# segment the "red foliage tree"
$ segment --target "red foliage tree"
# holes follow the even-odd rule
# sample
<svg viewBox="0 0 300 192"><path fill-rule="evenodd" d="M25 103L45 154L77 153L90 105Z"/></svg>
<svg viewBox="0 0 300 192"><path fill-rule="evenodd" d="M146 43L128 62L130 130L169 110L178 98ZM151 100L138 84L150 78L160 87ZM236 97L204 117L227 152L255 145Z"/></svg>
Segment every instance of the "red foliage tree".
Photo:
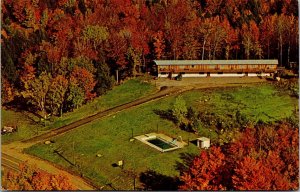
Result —
<svg viewBox="0 0 300 192"><path fill-rule="evenodd" d="M85 0L77 1L61 0L57 1L17 0L4 0L1 6L2 31L1 29L3 48L3 68L18 68L22 84L42 71L50 72L53 77L72 73L73 67L65 70L64 61L79 57L86 57L94 63L107 63L111 71L120 70L120 78L125 78L132 75L137 66L142 64L145 69L149 68L152 59L231 59L278 58L283 66L290 67L290 61L298 61L298 12L296 0L281 1L273 1L263 0L259 1L237 0L186 1L174 0L152 1L130 0ZM34 56L33 62L24 63L29 52ZM18 84L17 80L13 80L12 84ZM100 35L95 35L97 31ZM87 38L86 34L91 34ZM18 88L23 86L13 86ZM62 69L66 72L61 73Z"/></svg>
<svg viewBox="0 0 300 192"><path fill-rule="evenodd" d="M221 171L222 173L222 167L224 166L225 162L224 163L225 155L221 151L221 149L217 147L213 147L208 151L201 151L200 156L195 158L190 169L181 176L181 179L185 184L179 187L182 190L225 190L226 188L221 184L222 178Z"/></svg>
<svg viewBox="0 0 300 192"><path fill-rule="evenodd" d="M220 152L220 148L212 147L210 152L202 151L199 156L195 158L188 171L183 173L181 180L185 183L179 188L186 190L217 190L221 189L234 190L294 190L298 188L299 182L299 156L298 158L299 146L298 129L285 122L282 122L275 125L260 125L255 128L249 128L245 129L240 137L224 149L224 152Z"/></svg>
<svg viewBox="0 0 300 192"><path fill-rule="evenodd" d="M87 69L75 66L72 72L70 77L70 81L75 84L78 84L84 91L85 89L85 99L88 100L89 100L95 97L96 95L96 94L91 92L93 91L95 84L96 86L96 82L94 79L93 74L88 71Z"/></svg>
<svg viewBox="0 0 300 192"><path fill-rule="evenodd" d="M157 59L161 59L161 58L163 55L164 48L165 48L163 36L163 32L162 31L158 31L156 35L155 33L154 40L154 44L156 56Z"/></svg>

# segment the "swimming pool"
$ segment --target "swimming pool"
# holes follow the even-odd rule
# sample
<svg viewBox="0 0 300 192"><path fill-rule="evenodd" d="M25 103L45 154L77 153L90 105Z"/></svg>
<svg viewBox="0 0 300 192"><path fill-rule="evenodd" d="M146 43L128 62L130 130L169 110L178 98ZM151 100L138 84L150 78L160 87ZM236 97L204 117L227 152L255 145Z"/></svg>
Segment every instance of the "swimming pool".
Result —
<svg viewBox="0 0 300 192"><path fill-rule="evenodd" d="M146 140L146 141L162 149L163 150L170 149L178 146L170 142L166 141L163 139L159 137L157 137L152 139Z"/></svg>
<svg viewBox="0 0 300 192"><path fill-rule="evenodd" d="M151 147L161 152L165 152L175 150L183 147L188 144L182 141L178 141L178 140L168 136L164 134L158 133L149 133L147 134L141 135L134 137L134 138Z"/></svg>

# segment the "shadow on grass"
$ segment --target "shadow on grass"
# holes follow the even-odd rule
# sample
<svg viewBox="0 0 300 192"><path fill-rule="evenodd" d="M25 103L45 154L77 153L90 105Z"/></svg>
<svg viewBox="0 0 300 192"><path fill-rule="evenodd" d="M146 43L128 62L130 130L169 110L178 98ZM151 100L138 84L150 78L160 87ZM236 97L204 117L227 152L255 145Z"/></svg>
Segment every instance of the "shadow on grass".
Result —
<svg viewBox="0 0 300 192"><path fill-rule="evenodd" d="M153 110L155 114L159 115L160 117L160 118L169 120L175 123L177 122L176 119L172 113L172 111L170 110L162 110L157 109Z"/></svg>
<svg viewBox="0 0 300 192"><path fill-rule="evenodd" d="M184 153L180 153L180 159L182 159L182 162L176 161L176 166L175 164L176 171L177 169L180 173L181 175L184 172L188 171L189 167L192 163L194 159L197 155L197 154ZM191 142L193 142L192 140Z"/></svg>
<svg viewBox="0 0 300 192"><path fill-rule="evenodd" d="M141 173L139 178L141 183L142 183L142 190L150 190L171 191L178 190L178 188L181 183L178 177L172 177L164 175L152 170L149 170Z"/></svg>
<svg viewBox="0 0 300 192"><path fill-rule="evenodd" d="M62 155L60 151L56 149L57 150L55 150L52 152L56 154L63 159L71 165L74 166L76 165L73 163L65 157Z"/></svg>
<svg viewBox="0 0 300 192"><path fill-rule="evenodd" d="M198 140L196 139L192 140L191 139L190 143L194 144L196 147L197 145Z"/></svg>

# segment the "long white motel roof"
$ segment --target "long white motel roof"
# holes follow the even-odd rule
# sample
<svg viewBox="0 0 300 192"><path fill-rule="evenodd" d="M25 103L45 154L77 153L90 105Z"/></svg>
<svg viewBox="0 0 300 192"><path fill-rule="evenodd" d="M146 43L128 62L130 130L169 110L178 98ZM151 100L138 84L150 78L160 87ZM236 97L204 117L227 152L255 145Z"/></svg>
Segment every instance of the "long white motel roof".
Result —
<svg viewBox="0 0 300 192"><path fill-rule="evenodd" d="M250 64L261 65L267 65L265 64L272 65L278 65L278 60L154 60L155 64L160 66L169 65L198 65L217 64L221 64L228 65L232 64L239 65L246 65Z"/></svg>

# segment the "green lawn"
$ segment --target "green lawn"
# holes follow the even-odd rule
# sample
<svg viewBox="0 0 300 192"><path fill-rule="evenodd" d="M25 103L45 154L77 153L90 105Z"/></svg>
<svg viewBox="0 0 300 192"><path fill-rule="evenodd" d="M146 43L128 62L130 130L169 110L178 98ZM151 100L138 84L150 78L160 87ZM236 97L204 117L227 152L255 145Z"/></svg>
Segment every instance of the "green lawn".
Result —
<svg viewBox="0 0 300 192"><path fill-rule="evenodd" d="M180 130L169 120L162 119L154 113L154 110L167 110L171 108L175 98L169 97L154 102L145 104L140 107L121 112L113 116L104 118L100 121L96 121L81 127L54 139L55 143L49 145L41 144L33 146L25 151L29 153L35 155L76 171L81 172L99 186L111 183L114 188L121 190L133 189L132 180L122 172L120 168L111 166L119 160L125 160L125 170L132 169L139 173L149 170L153 170L160 174L167 176L178 176L180 172L176 169L176 165L185 161L181 157L185 154L198 154L198 149L193 143L184 148L170 152L162 153L138 141L129 142L133 130L133 135L139 135L152 132L157 132L157 124L158 126L158 132L164 133L172 137L182 136L183 140L193 140L199 136ZM299 101L288 96L280 96L276 94L276 90L271 85L262 85L258 87L214 89L198 90L183 93L183 97L189 105L203 110L207 109L222 113L239 108L252 119L263 118L270 121L291 115L294 106ZM75 161L78 166L77 169L61 157L53 153L54 149L59 149L64 157L73 163ZM97 154L102 154L104 157L96 157ZM106 189L112 189L108 187Z"/></svg>
<svg viewBox="0 0 300 192"><path fill-rule="evenodd" d="M18 128L18 132L11 133L4 135L1 136L1 142L4 143L12 141L20 140L26 138L28 138L36 134L37 132L42 126L36 123L34 119L35 117L34 115L28 112L18 112L10 110L3 110L2 108L1 113L1 121L2 127L5 126L17 126Z"/></svg>
<svg viewBox="0 0 300 192"><path fill-rule="evenodd" d="M98 98L97 98L83 106L80 109L64 114L62 118L56 118L54 123L53 123L47 127L51 128L55 128L63 126L75 121L97 113L116 106L133 101L144 96L146 96L155 91L155 87L148 83L144 83L139 79L132 79L127 81L123 84L114 88L114 89L108 92L104 95Z"/></svg>
<svg viewBox="0 0 300 192"><path fill-rule="evenodd" d="M85 175L93 180L97 185L101 186L113 180L120 174L123 180L113 182L113 186L119 189L132 189L130 179L126 178L119 168L112 167L111 165L122 159L125 160L125 169L134 169L138 172L148 171L148 169L153 170L168 176L178 175L178 171L174 170L177 161L182 161L179 157L180 153L189 152L197 153L197 148L193 145L189 145L189 147L171 152L163 153L151 148L136 140L132 142L129 141L133 130L133 135L139 135L157 131L157 124L159 124L158 131L173 137L182 136L184 140L195 138L195 136L186 132L180 130L175 127L171 121L161 119L158 115L153 113L153 109L169 109L172 99L157 101L154 106L151 102L136 109L132 109L125 112L121 112L114 116L105 118L101 121L91 123L53 140L56 142L52 146L46 145L37 145L30 148L27 152L36 155L72 169L74 169L69 163L62 158L52 152L55 148L61 148L65 157L73 162L73 141L74 143L75 159L81 167ZM96 157L97 154L103 154L103 157Z"/></svg>
<svg viewBox="0 0 300 192"><path fill-rule="evenodd" d="M136 99L150 94L155 91L155 87L148 83L144 83L139 79L132 79L127 81L121 85L114 87L113 90L109 91L104 95L98 98L97 98L76 110L63 114L63 117L55 117L52 122L47 122L47 126L43 127L40 123L33 123L40 121L37 117L32 114L25 112L16 112L9 110L2 110L2 125L8 125L10 120L18 125L19 131L15 133L7 135L2 136L2 143L5 143L18 140L29 138L37 134L40 134L50 129L57 128L69 124L73 122L107 109L129 102L136 100Z"/></svg>
<svg viewBox="0 0 300 192"><path fill-rule="evenodd" d="M198 91L194 91L187 93L183 94L183 98L194 107L202 112L207 111L211 111L217 114L223 115L228 114L234 111L239 110L241 113L246 115L250 120L255 121L260 119L266 122L277 120L290 116L295 108L295 106L298 106L298 99L290 97L286 95L278 94L276 89L272 85L268 84L258 85L251 87L241 87L223 88L206 90L205 92Z"/></svg>

